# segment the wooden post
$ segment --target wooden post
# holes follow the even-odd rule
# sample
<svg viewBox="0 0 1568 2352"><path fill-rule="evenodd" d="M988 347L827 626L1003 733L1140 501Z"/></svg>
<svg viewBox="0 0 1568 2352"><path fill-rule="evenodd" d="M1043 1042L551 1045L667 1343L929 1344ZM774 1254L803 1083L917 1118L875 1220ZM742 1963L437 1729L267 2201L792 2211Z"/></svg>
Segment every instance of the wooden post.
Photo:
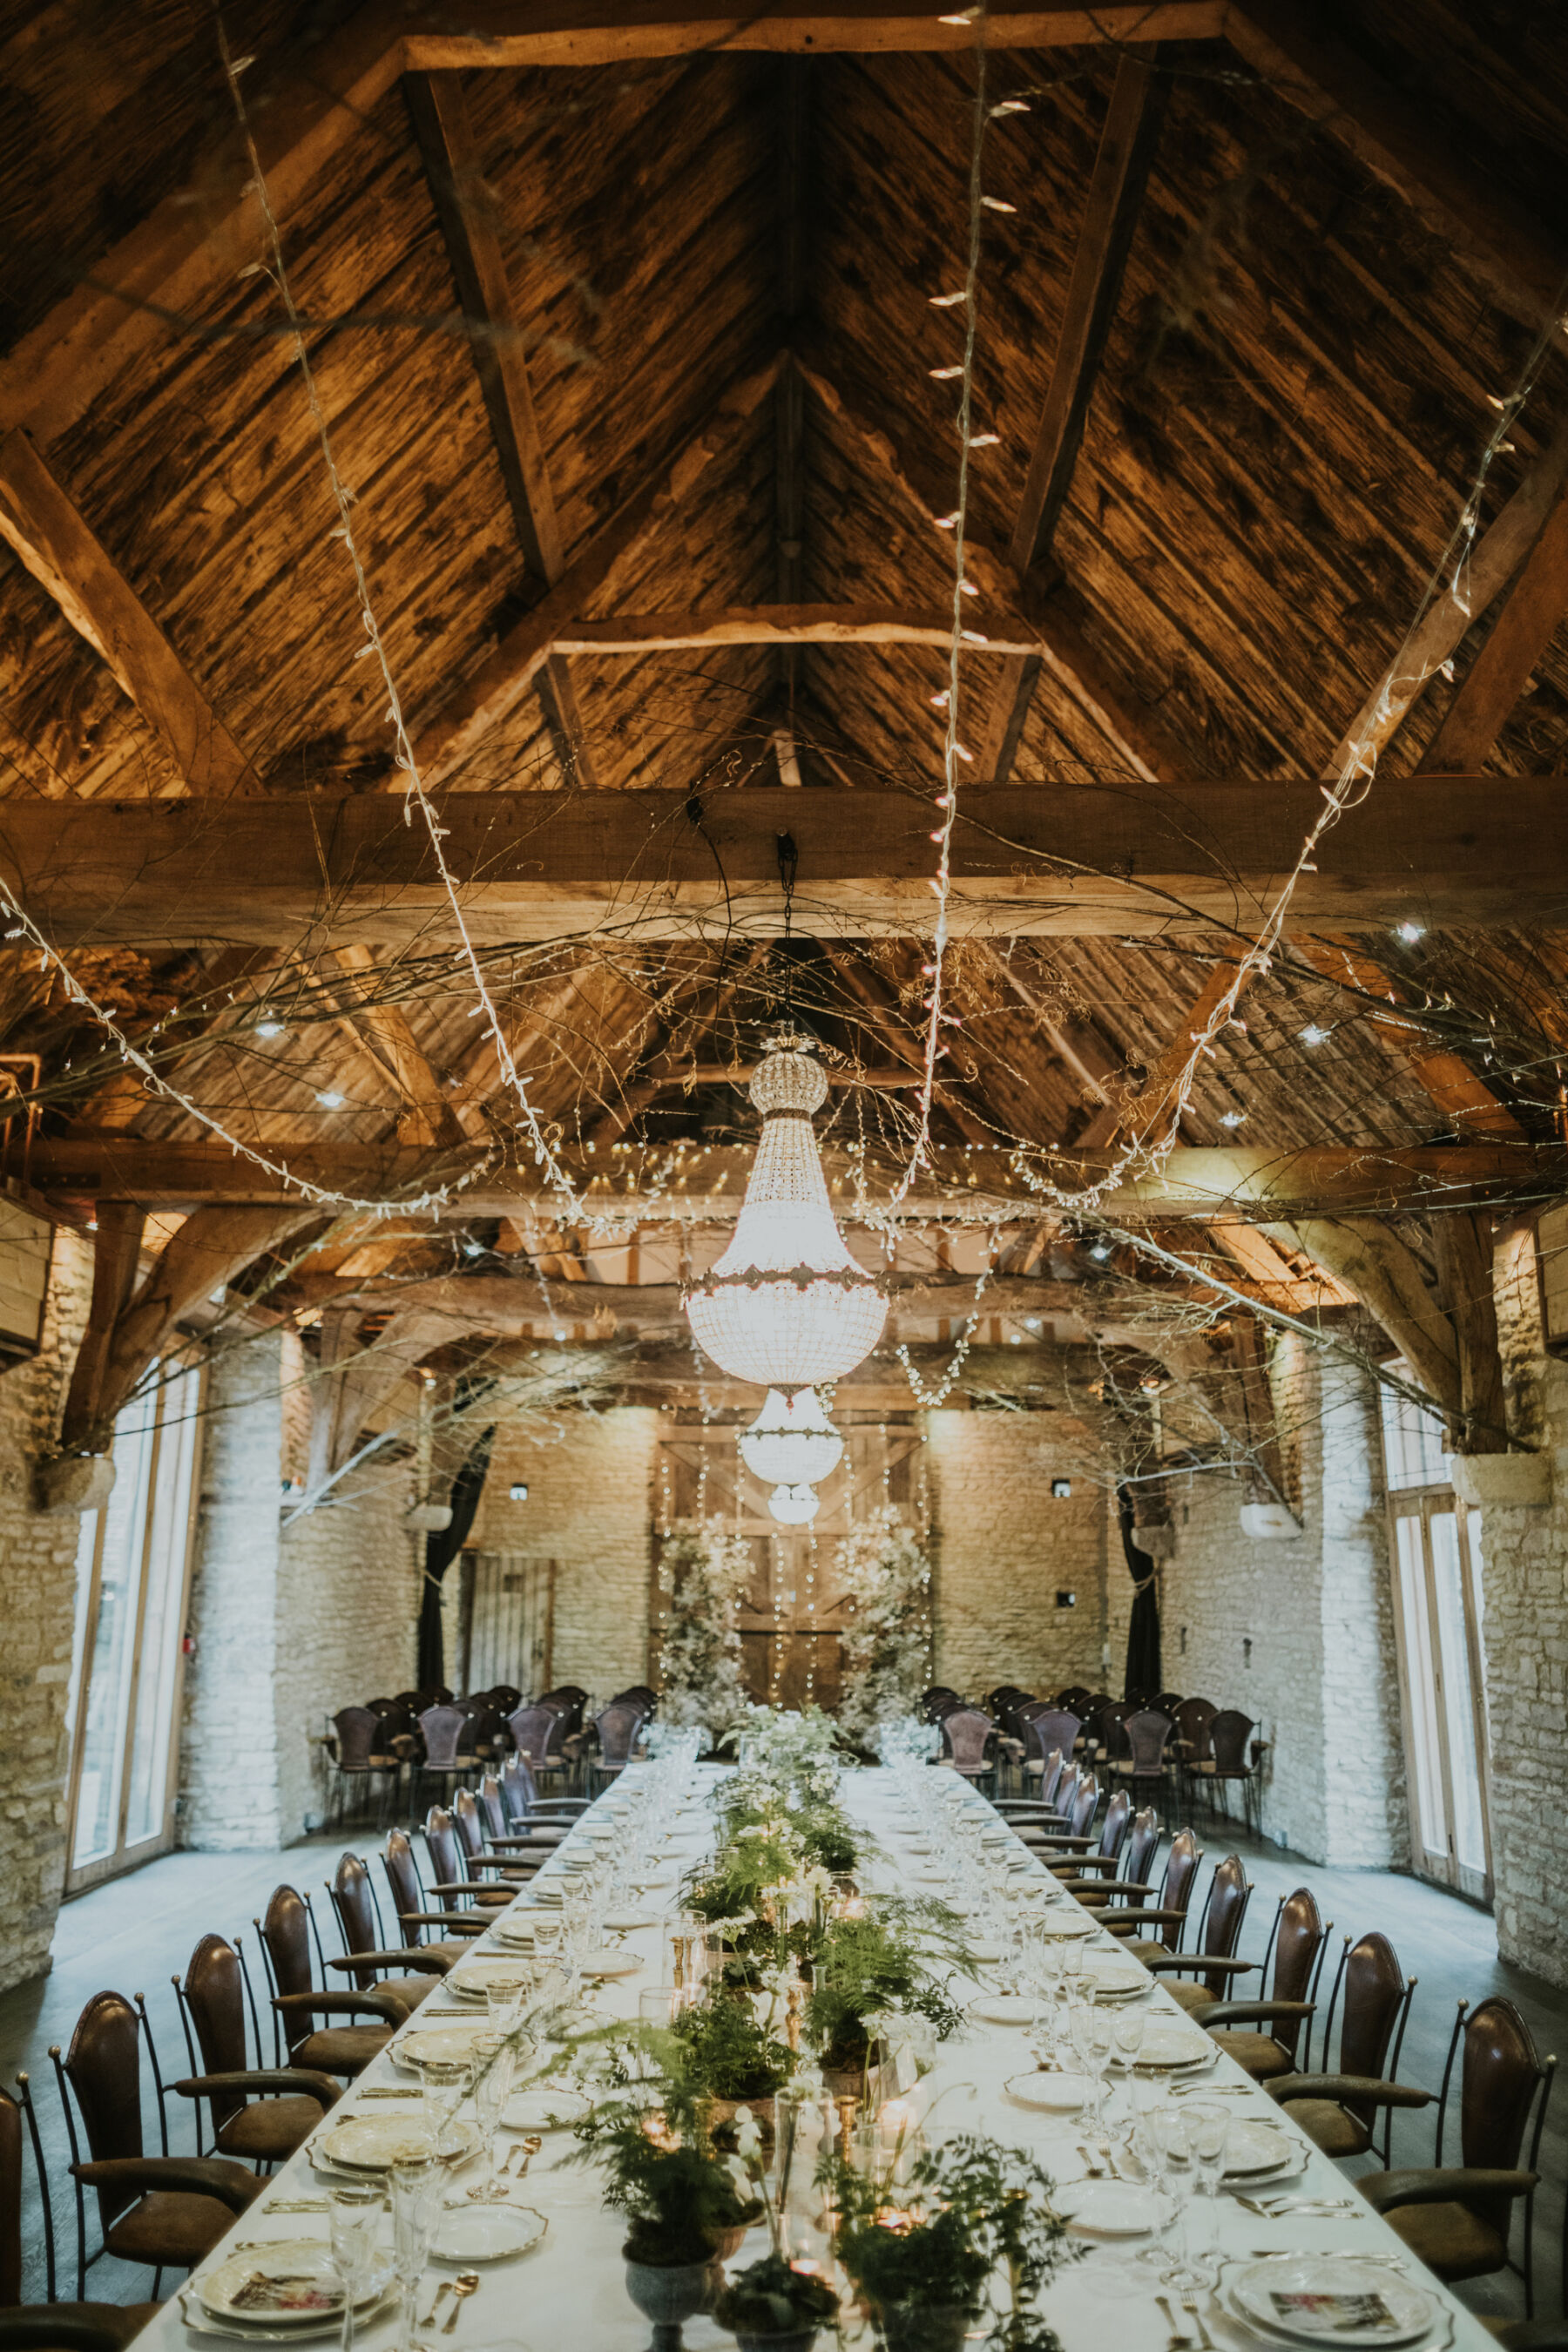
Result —
<svg viewBox="0 0 1568 2352"><path fill-rule="evenodd" d="M1489 1212L1458 1211L1431 1218L1436 1257L1458 1348L1461 1426L1458 1450L1468 1454L1508 1451L1502 1369L1500 1351L1493 1275L1493 1244Z"/></svg>

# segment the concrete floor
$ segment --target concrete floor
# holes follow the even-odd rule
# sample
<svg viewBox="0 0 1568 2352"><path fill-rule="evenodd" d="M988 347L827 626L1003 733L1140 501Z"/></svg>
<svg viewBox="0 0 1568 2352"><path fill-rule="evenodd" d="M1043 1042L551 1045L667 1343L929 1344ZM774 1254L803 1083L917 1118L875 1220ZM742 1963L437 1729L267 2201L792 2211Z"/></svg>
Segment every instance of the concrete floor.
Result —
<svg viewBox="0 0 1568 2352"><path fill-rule="evenodd" d="M144 1992L165 2078L184 2072L184 2051L171 1982L201 1936L212 1929L255 1943L251 1923L282 1879L313 1894L320 1907L325 1948L341 1948L321 1889L343 1850L374 1851L378 1840L363 1831L267 1853L173 1854L68 1903L60 1913L52 1973L0 1996L0 2080L27 2068L37 2101L55 2189L62 2259L61 2294L73 2294L74 2224L65 2168L68 2156L47 2046L67 2042L80 2007L100 1988ZM1255 1889L1242 1945L1243 1957L1261 1958L1279 1897L1305 1882L1333 1925L1325 1992L1342 1937L1377 1928L1389 1936L1407 1973L1419 1978L1400 2069L1402 2079L1436 2090L1458 2001L1500 1991L1517 2002L1543 2057L1568 2047L1568 1993L1500 1962L1489 1915L1419 1880L1390 1874L1323 1869L1221 1824L1203 1826L1210 1861L1234 1848L1247 1856ZM1537 2234L1538 2312L1550 2315L1562 2308L1559 2237L1568 2166L1568 2091L1549 2108ZM1424 2165L1433 2162L1434 2120L1408 2113L1395 2118L1394 2162ZM1511 2278L1476 2282L1463 2290L1464 2299L1484 2314L1522 2315L1522 2287ZM148 2293L149 2273L104 2261L89 2273L89 2293L129 2301ZM42 2230L30 2183L24 2216L32 2292L42 2293ZM171 2144L178 2152L193 2146L188 2111L175 2099ZM146 2089L147 2146L156 2148L156 2116L149 2083ZM1457 2137L1451 2126L1446 2155L1457 2162ZM373 1874L384 1896L379 1864Z"/></svg>

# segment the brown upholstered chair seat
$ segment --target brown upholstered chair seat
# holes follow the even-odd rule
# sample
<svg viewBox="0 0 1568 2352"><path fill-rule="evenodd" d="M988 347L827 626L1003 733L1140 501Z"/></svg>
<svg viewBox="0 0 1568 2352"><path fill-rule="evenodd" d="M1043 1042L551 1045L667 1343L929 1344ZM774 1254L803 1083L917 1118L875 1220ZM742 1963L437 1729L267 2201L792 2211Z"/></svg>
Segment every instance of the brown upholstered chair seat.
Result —
<svg viewBox="0 0 1568 2352"><path fill-rule="evenodd" d="M126 2346L165 2308L158 2303L143 2303L123 2305L94 2302L58 2302L51 2304L24 2306L0 2305L0 2324L5 2338L22 2333L14 2323L32 2323L25 2339L36 2347L45 2347L49 2328L58 2328L62 2336L81 2326L92 2329L104 2341ZM72 2345L78 2340L73 2334L68 2340Z"/></svg>
<svg viewBox="0 0 1568 2352"><path fill-rule="evenodd" d="M1302 2128L1319 2148L1335 2159L1365 2153L1373 2143L1370 2127L1335 2100L1309 2098L1281 2102L1288 2116Z"/></svg>
<svg viewBox="0 0 1568 2352"><path fill-rule="evenodd" d="M1507 2246L1500 2231L1461 2202L1455 2200L1394 2208L1384 2218L1411 2251L1442 2281L1458 2282L1494 2273L1505 2266Z"/></svg>
<svg viewBox="0 0 1568 2352"><path fill-rule="evenodd" d="M1212 2037L1223 2051L1238 2063L1254 2080L1262 2081L1294 2071L1294 2059L1270 2035L1244 2029L1214 2030Z"/></svg>
<svg viewBox="0 0 1568 2352"><path fill-rule="evenodd" d="M294 2154L321 2119L323 2109L315 2100L303 2095L253 2100L224 2122L214 2143L218 2154L248 2162L282 2162Z"/></svg>
<svg viewBox="0 0 1568 2352"><path fill-rule="evenodd" d="M441 1983L441 1975L433 1971L382 1979L375 1988L378 1991L389 1993L404 2003L407 2011L412 2011Z"/></svg>
<svg viewBox="0 0 1568 2352"><path fill-rule="evenodd" d="M1184 2011L1190 2012L1209 2005L1215 1998L1202 1979L1185 1979L1167 1976L1163 1979L1164 1988Z"/></svg>
<svg viewBox="0 0 1568 2352"><path fill-rule="evenodd" d="M220 2199L180 2191L155 2190L144 2196L110 2226L105 2234L106 2250L117 2258L157 2267L191 2268L203 2260L233 2226L237 2216Z"/></svg>
<svg viewBox="0 0 1568 2352"><path fill-rule="evenodd" d="M298 2067L316 2069L331 2074L354 2077L374 2061L390 2040L393 2029L387 2025L331 2027L311 2032L289 2053L289 2063Z"/></svg>

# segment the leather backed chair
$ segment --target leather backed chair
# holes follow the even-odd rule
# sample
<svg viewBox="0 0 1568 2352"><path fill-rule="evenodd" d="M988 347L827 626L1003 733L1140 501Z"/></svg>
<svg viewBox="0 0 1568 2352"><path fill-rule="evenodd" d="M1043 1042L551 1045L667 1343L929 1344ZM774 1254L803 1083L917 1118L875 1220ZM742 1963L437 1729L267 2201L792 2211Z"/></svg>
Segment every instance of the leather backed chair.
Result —
<svg viewBox="0 0 1568 2352"><path fill-rule="evenodd" d="M1056 1704L1058 1708L1071 1712L1083 1718L1093 1696L1087 1686L1070 1685L1057 1694Z"/></svg>
<svg viewBox="0 0 1568 2352"><path fill-rule="evenodd" d="M431 1909L419 1873L410 1837L400 1829L389 1832L384 1854L384 1868L393 1906L404 1940L405 1964L422 1968L427 1959L441 1958L448 1968L466 1956L472 1940L490 1924L491 1914ZM436 1927L443 1930L440 1937L426 1937L426 1930ZM416 1962L411 1957L416 1951L422 1957Z"/></svg>
<svg viewBox="0 0 1568 2352"><path fill-rule="evenodd" d="M1144 1708L1126 1717L1121 1728L1127 1752L1110 1764L1111 1779L1128 1782L1135 1795L1157 1795L1167 1773L1167 1748L1174 1728L1172 1717L1157 1710Z"/></svg>
<svg viewBox="0 0 1568 2352"><path fill-rule="evenodd" d="M258 2174L223 2157L149 2158L143 2148L140 2048L141 2021L133 2005L116 1992L96 1994L82 2010L63 2062L58 2045L51 2048L71 2152L71 2171L77 2186L78 2295L84 2291L87 2268L103 2253L154 2270L154 2295L164 2267L188 2270L205 2259L263 2187ZM87 2256L85 2191L97 2196L101 2239L98 2255ZM79 2114L89 2157L83 2161L77 2121Z"/></svg>
<svg viewBox="0 0 1568 2352"><path fill-rule="evenodd" d="M327 1969L350 1977L359 1990L377 1990L399 2001L407 2014L426 1998L446 1970L446 1964L431 1955L413 1963L412 1974L407 1950L384 1949L367 1862L362 1857L345 1853L327 1887L343 1944L343 1954L327 1958Z"/></svg>
<svg viewBox="0 0 1568 2352"><path fill-rule="evenodd" d="M433 1781L454 1786L475 1769L479 1760L472 1743L470 1710L454 1704L438 1704L423 1709L416 1719L424 1748L416 1770L416 1809Z"/></svg>
<svg viewBox="0 0 1568 2352"><path fill-rule="evenodd" d="M247 2065L242 1972L238 1952L221 1937L212 1933L200 1939L175 1990L192 2073L173 2086L180 2095L197 2101L198 2153L201 2146L200 2101L207 2104L212 2147L216 2154L261 2167L287 2160L306 2139L338 2097L338 2084L324 2072L304 2068L253 2068Z"/></svg>
<svg viewBox="0 0 1568 2352"><path fill-rule="evenodd" d="M960 1695L949 1686L934 1685L922 1694L921 1704L921 1710L929 1721L939 1721L944 1714L963 1706L963 1702Z"/></svg>
<svg viewBox="0 0 1568 2352"><path fill-rule="evenodd" d="M471 1790L458 1790L450 1811L458 1837L459 1860L469 1878L478 1881L483 1872L491 1872L512 1890L536 1874L546 1850L536 1846L531 1855L493 1852L488 1848L486 1819L479 1799Z"/></svg>
<svg viewBox="0 0 1568 2352"><path fill-rule="evenodd" d="M38 2352L120 2352L162 2308L156 2302L122 2305L94 2302L58 2303L54 2232L47 2172L26 2074L18 2074L19 2101L0 2089L0 2347L37 2347ZM45 2231L47 2301L41 2305L22 2305L23 2270L22 2213L25 2163L24 2122L34 2159Z"/></svg>
<svg viewBox="0 0 1568 2352"><path fill-rule="evenodd" d="M1239 1710L1226 1709L1215 1713L1209 1727L1210 1753L1197 1767L1200 1782L1213 1793L1237 1785L1242 1794L1245 1822L1255 1831L1258 1768L1248 1753L1250 1736L1256 1728L1255 1720Z"/></svg>
<svg viewBox="0 0 1568 2352"><path fill-rule="evenodd" d="M514 1792L510 1784L515 1763L510 1759L500 1775L492 1772L482 1775L477 1793L485 1845L497 1854L522 1853L539 1861L568 1834L570 1823L555 1821L529 1823L524 1810L522 1826L514 1829L511 1807ZM515 1793L521 1807L526 1809L527 1798L519 1789Z"/></svg>
<svg viewBox="0 0 1568 2352"><path fill-rule="evenodd" d="M294 1887L282 1884L274 1892L263 1919L255 1920L268 1967L275 2036L287 2049L291 2065L353 2079L378 2055L407 2012L402 2001L378 1991L326 1991L313 1982L310 1942L313 1927L305 1898ZM377 2021L316 2027L311 2021L318 2017L371 2020Z"/></svg>
<svg viewBox="0 0 1568 2352"><path fill-rule="evenodd" d="M1203 1854L1191 1830L1183 1830L1173 1837L1155 1903L1122 1904L1105 1913L1102 1924L1136 1957L1146 1962L1173 1955L1180 1949Z"/></svg>
<svg viewBox="0 0 1568 2352"><path fill-rule="evenodd" d="M1058 1825L1048 1822L1019 1825L1019 1832L1042 1859L1063 1858L1070 1861L1075 1853L1088 1853L1097 1842L1091 1827L1100 1801L1100 1786L1092 1771L1064 1776L1063 1788L1074 1782L1068 1808Z"/></svg>
<svg viewBox="0 0 1568 2352"><path fill-rule="evenodd" d="M1189 1810L1200 1782L1201 1767L1212 1761L1212 1725L1218 1711L1213 1703L1199 1696L1184 1700L1173 1713L1175 1725L1174 1750L1184 1799Z"/></svg>
<svg viewBox="0 0 1568 2352"><path fill-rule="evenodd" d="M1199 1925L1197 1942L1192 1953L1138 1950L1143 1964L1165 1981L1167 1990L1179 2006L1192 2011L1219 2000L1237 1976L1257 1972L1258 1964L1241 1961L1235 1956L1253 1889L1238 1854L1226 1856L1214 1869ZM1180 1980L1190 1976L1199 1980L1192 1983Z"/></svg>
<svg viewBox="0 0 1568 2352"><path fill-rule="evenodd" d="M1057 1871L1070 1893L1089 1908L1099 1909L1156 1891L1148 1878L1162 1835L1157 1811L1151 1805L1133 1815L1121 1853L1121 1869L1100 1855L1085 1856L1070 1876ZM1124 1791L1117 1791L1107 1812L1119 1804L1130 1802Z"/></svg>
<svg viewBox="0 0 1568 2352"><path fill-rule="evenodd" d="M1056 1813L1063 1778L1067 1767L1063 1749L1054 1748L1043 1759L1040 1778L1028 1794L1016 1798L999 1797L993 1801L1004 1817L1016 1822Z"/></svg>
<svg viewBox="0 0 1568 2352"><path fill-rule="evenodd" d="M428 1890L440 1903L470 1916L492 1912L510 1902L516 1890L473 1875L451 1811L435 1806L426 1816L424 1833L433 1875Z"/></svg>
<svg viewBox="0 0 1568 2352"><path fill-rule="evenodd" d="M1028 1719L1025 1735L1026 1753L1022 1769L1026 1780L1043 1780L1047 1759L1053 1751L1059 1750L1064 1761L1070 1762L1081 1730L1081 1720L1072 1712L1059 1708L1047 1708Z"/></svg>
<svg viewBox="0 0 1568 2352"><path fill-rule="evenodd" d="M1383 2116L1382 2164L1389 2166L1394 2110L1429 2105L1432 2095L1396 2083L1397 2068L1416 1979L1404 1979L1397 1957L1386 1937L1373 1931L1352 1946L1347 1936L1331 1994L1322 2042L1324 2070L1317 2074L1293 2073L1269 2080L1267 2089L1322 2151L1339 2159L1374 2152L1378 2116ZM1325 2068L1337 2009L1341 2022L1338 2070L1331 2074Z"/></svg>
<svg viewBox="0 0 1568 2352"><path fill-rule="evenodd" d="M1295 2071L1301 2031L1306 2026L1309 2053L1317 1989L1331 1925L1325 1927L1311 1890L1301 1886L1280 1900L1264 1963L1266 1976L1272 1961L1272 1989L1267 1996L1239 2000L1226 1999L1190 2010L1195 2021L1205 2025L1220 2045L1254 2080L1262 2081Z"/></svg>
<svg viewBox="0 0 1568 2352"><path fill-rule="evenodd" d="M567 1767L563 1744L567 1716L541 1702L517 1709L510 1719L510 1727L516 1753L528 1767L536 1780L560 1778Z"/></svg>
<svg viewBox="0 0 1568 2352"><path fill-rule="evenodd" d="M987 1752L994 1727L989 1717L977 1708L959 1707L941 1720L945 1759L954 1770L976 1786L993 1778L994 1767Z"/></svg>
<svg viewBox="0 0 1568 2352"><path fill-rule="evenodd" d="M1070 1877L1097 1864L1104 1871L1115 1873L1131 1829L1131 1801L1124 1790L1110 1796L1098 1834L1078 1853L1071 1851L1077 1839L1068 1835L1038 1851L1048 1870L1059 1877ZM1092 1780L1085 1788L1095 1788ZM1080 1790L1080 1806L1084 1792Z"/></svg>
<svg viewBox="0 0 1568 2352"><path fill-rule="evenodd" d="M513 1833L525 1833L555 1826L563 1832L589 1807L592 1801L583 1797L542 1796L527 1761L519 1754L508 1759L500 1776L501 1796Z"/></svg>
<svg viewBox="0 0 1568 2352"><path fill-rule="evenodd" d="M367 1706L350 1706L339 1710L331 1718L334 1731L332 1811L339 1822L347 1818L349 1793L356 1784L378 1801L378 1812L386 1808L401 1770L401 1759L387 1746L386 1716Z"/></svg>
<svg viewBox="0 0 1568 2352"><path fill-rule="evenodd" d="M1080 1788L1088 1774L1084 1768L1070 1763L1057 1775L1051 1798L1034 1802L1007 1803L999 1808L1006 1821L1030 1843L1047 1843L1054 1832L1070 1831Z"/></svg>
<svg viewBox="0 0 1568 2352"><path fill-rule="evenodd" d="M1354 2185L1422 2262L1447 2284L1511 2268L1524 2278L1527 2315L1533 2316L1533 2211L1540 2147L1556 2060L1540 2061L1527 2026L1514 2003L1493 1996L1471 2010L1460 2001L1439 2096L1434 2167L1402 2168L1361 2176ZM1447 2113L1456 2058L1462 2052L1459 2094L1461 2165L1446 2168L1442 2162ZM1516 2264L1510 2252L1514 2206L1524 2206L1523 2262ZM1528 2132L1530 2144L1527 2167L1519 2165Z"/></svg>
<svg viewBox="0 0 1568 2352"><path fill-rule="evenodd" d="M599 1748L590 1765L592 1782L602 1789L625 1769L646 1717L642 1709L633 1702L610 1704L595 1718Z"/></svg>

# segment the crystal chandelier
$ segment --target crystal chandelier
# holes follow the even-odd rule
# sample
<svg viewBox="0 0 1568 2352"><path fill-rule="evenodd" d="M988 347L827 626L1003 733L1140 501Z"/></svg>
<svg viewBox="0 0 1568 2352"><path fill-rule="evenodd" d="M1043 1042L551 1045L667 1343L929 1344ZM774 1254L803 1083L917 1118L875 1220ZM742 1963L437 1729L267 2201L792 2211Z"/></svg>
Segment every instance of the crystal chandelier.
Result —
<svg viewBox="0 0 1568 2352"><path fill-rule="evenodd" d="M887 1307L876 1283L850 1255L834 1219L810 1118L827 1095L826 1076L801 1039L787 1032L767 1054L751 1081L751 1099L763 1116L763 1131L734 1235L714 1267L692 1285L684 1301L694 1335L710 1358L731 1377L791 1392L848 1372L869 1353L883 1329Z"/></svg>
<svg viewBox="0 0 1568 2352"><path fill-rule="evenodd" d="M769 1510L776 1521L790 1525L807 1524L816 1517L819 1506L819 1497L809 1485L779 1483L769 1498Z"/></svg>
<svg viewBox="0 0 1568 2352"><path fill-rule="evenodd" d="M775 1388L770 1389L761 1412L740 1438L740 1451L747 1467L762 1481L787 1486L817 1484L836 1468L844 1452L843 1439L831 1424L814 1389L805 1389L790 1399Z"/></svg>

